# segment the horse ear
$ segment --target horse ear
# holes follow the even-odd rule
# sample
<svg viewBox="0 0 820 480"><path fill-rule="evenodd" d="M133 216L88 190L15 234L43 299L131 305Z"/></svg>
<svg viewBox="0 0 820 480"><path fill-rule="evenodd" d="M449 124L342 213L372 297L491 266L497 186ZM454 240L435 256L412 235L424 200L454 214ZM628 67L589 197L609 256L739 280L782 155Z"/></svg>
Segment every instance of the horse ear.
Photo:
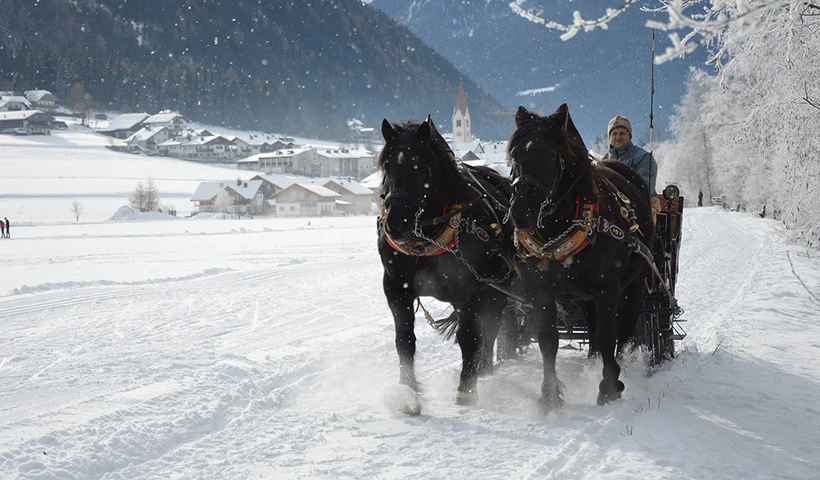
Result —
<svg viewBox="0 0 820 480"><path fill-rule="evenodd" d="M431 131L431 135L435 135L438 134L437 128L435 127L434 123L430 114L429 113L426 122L430 127Z"/></svg>
<svg viewBox="0 0 820 480"><path fill-rule="evenodd" d="M431 124L426 121L419 126L416 135L417 138L424 143L428 143L431 138Z"/></svg>
<svg viewBox="0 0 820 480"><path fill-rule="evenodd" d="M515 119L516 127L519 128L529 119L532 118L532 114L523 106L519 106L517 111L515 115Z"/></svg>
<svg viewBox="0 0 820 480"><path fill-rule="evenodd" d="M549 115L548 118L557 125L561 125L563 130L565 130L566 120L569 116L569 112L567 104L563 103L557 108L555 112Z"/></svg>
<svg viewBox="0 0 820 480"><path fill-rule="evenodd" d="M583 141L580 134L571 118L568 106L564 103L552 114L549 117L552 121L561 126L561 130L568 133L570 135L583 145Z"/></svg>
<svg viewBox="0 0 820 480"><path fill-rule="evenodd" d="M386 143L391 140L395 137L397 133L390 123L384 118L382 125L382 135Z"/></svg>

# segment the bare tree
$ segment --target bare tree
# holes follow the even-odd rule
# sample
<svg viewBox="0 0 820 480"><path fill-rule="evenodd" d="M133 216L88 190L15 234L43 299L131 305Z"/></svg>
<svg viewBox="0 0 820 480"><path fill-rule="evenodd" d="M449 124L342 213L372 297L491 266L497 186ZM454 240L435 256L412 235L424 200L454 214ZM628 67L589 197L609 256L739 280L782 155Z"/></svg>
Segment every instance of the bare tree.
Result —
<svg viewBox="0 0 820 480"><path fill-rule="evenodd" d="M149 176L146 185L145 189L146 193L146 211L157 211L160 206L160 201L159 192L155 182L154 182L153 178Z"/></svg>
<svg viewBox="0 0 820 480"><path fill-rule="evenodd" d="M139 180L129 200L130 206L136 210L143 212L157 211L160 205L159 191L152 177L149 176L145 184L142 180Z"/></svg>
<svg viewBox="0 0 820 480"><path fill-rule="evenodd" d="M670 43L665 52L656 56L655 62L659 64L693 51L697 48L717 40L718 48L708 63L713 64L719 69L722 65L722 58L731 44L762 30L785 11L794 23L799 23L809 16L816 16L820 9L819 1L793 0L657 0L657 8L648 11L667 15L667 21L655 19L648 21L645 26L667 32ZM604 15L594 19L584 19L578 11L574 11L572 23L562 23L547 19L527 7L527 2L509 2L511 10L524 19L543 25L547 28L562 31L560 38L567 41L581 31L591 31L597 28L607 29L609 23L634 4L637 0L619 0L614 8L606 8ZM742 33L727 41L726 34L730 28Z"/></svg>
<svg viewBox="0 0 820 480"><path fill-rule="evenodd" d="M81 214L83 210L82 204L79 200L75 200L71 203L70 210L75 216L75 221L78 222Z"/></svg>

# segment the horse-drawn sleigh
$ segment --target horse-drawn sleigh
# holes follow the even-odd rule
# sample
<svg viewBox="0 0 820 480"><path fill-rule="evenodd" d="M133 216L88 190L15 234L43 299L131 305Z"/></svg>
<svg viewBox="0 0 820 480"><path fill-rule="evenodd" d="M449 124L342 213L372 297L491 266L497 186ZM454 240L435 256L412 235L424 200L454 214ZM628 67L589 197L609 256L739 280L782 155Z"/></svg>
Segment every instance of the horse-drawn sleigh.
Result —
<svg viewBox="0 0 820 480"><path fill-rule="evenodd" d="M683 200L670 188L665 198L666 208L653 228L646 183L632 170L619 162L594 162L573 123L565 104L546 118L519 108L507 153L513 169L509 179L489 169L458 164L430 118L419 124L381 124L385 143L378 163L383 175L383 206L379 221L379 251L384 269L383 286L396 328L396 346L400 361L400 383L409 387L415 396L401 409L409 414L420 414L420 387L414 372L414 302L427 295L454 305L453 316L439 325L452 328L462 352L462 371L455 402L468 405L477 402L477 375L492 372L494 342L504 319L505 329L499 342L502 354L509 354L517 347L538 340L545 372L538 407L545 413L562 407L563 397L554 364L560 338L580 338L589 343L589 351L604 361L597 403L601 405L621 397L623 389L616 353L634 345L646 347L657 362L673 354L673 341L679 337L673 323L680 310L673 299ZM507 305L516 305L523 315L501 315Z"/></svg>

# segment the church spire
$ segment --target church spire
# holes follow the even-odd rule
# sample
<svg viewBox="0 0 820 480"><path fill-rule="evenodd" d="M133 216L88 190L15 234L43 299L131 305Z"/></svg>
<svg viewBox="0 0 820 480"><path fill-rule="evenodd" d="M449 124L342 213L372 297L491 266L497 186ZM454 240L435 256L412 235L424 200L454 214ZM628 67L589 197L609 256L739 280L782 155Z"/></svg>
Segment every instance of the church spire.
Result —
<svg viewBox="0 0 820 480"><path fill-rule="evenodd" d="M463 115L467 115L467 108L466 97L463 88L463 84L460 78L458 97L455 109Z"/></svg>
<svg viewBox="0 0 820 480"><path fill-rule="evenodd" d="M467 106L466 97L463 87L463 83L460 78L458 97L454 110L452 122L453 140L456 143L465 143L471 141L471 131L469 110Z"/></svg>

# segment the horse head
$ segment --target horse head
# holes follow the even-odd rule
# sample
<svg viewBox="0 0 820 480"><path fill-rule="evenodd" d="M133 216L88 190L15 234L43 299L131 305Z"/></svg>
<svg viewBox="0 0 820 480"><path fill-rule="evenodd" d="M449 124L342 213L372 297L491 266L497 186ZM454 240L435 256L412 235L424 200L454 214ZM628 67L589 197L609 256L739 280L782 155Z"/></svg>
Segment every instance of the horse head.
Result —
<svg viewBox="0 0 820 480"><path fill-rule="evenodd" d="M446 142L437 131L429 115L427 120L419 124L411 122L399 125L392 124L385 119L382 124L382 133L385 143L378 160L378 166L383 175L381 195L383 199L382 221L386 231L394 240L410 240L418 228L419 219L428 211L433 215L440 215L443 208L450 204L460 202L465 194L464 189L459 177L457 167Z"/></svg>
<svg viewBox="0 0 820 480"><path fill-rule="evenodd" d="M514 192L511 203L510 214L516 229L532 231L547 224L555 211L564 204L575 203L575 195L567 200L571 191L576 192L588 202L597 197L597 190L592 179L591 158L571 118L566 104L562 104L551 116L541 116L520 106L515 116L516 126L508 144L508 155L512 170Z"/></svg>

